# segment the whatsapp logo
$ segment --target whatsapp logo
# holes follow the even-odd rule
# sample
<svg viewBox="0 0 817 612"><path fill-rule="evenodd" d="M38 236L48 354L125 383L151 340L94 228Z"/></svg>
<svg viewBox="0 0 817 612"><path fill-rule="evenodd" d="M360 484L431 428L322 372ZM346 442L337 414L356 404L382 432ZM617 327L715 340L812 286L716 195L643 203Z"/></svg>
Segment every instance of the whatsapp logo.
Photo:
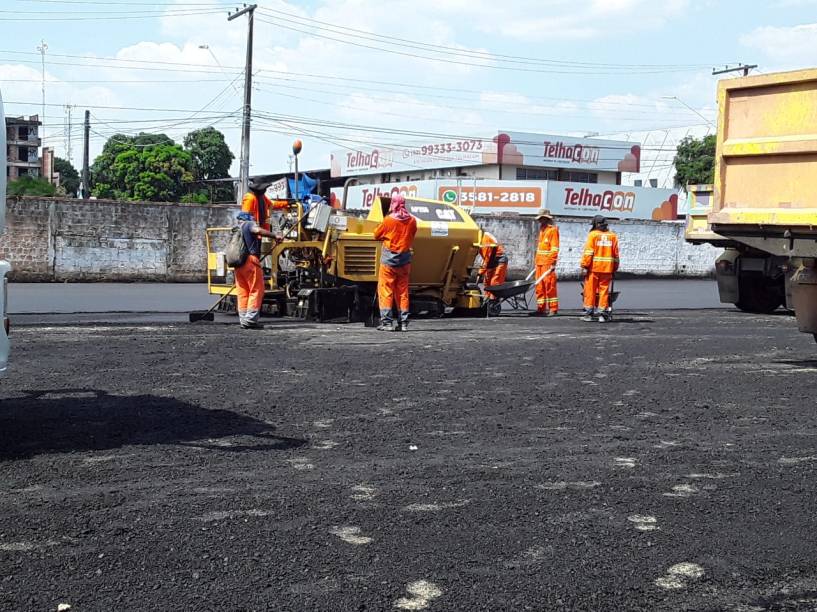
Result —
<svg viewBox="0 0 817 612"><path fill-rule="evenodd" d="M457 199L457 194L455 190L450 190L450 189L443 192L442 196L442 200L447 203L456 203L458 198Z"/></svg>

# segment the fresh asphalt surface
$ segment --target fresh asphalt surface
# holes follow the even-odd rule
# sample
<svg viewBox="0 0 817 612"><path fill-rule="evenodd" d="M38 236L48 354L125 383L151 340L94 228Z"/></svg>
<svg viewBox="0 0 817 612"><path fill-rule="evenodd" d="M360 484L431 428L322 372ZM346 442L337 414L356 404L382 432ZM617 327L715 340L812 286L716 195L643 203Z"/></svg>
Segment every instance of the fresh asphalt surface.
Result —
<svg viewBox="0 0 817 612"><path fill-rule="evenodd" d="M754 316L727 309L671 311L623 308L612 324L582 323L577 317L415 320L408 334L377 332L361 325L307 324L273 319L264 331L243 331L221 314L213 324L117 323L80 325L26 324L13 330L13 360L0 392L0 610L100 610L730 610L817 610L817 429L813 399L817 393L817 345L786 315Z"/></svg>
<svg viewBox="0 0 817 612"><path fill-rule="evenodd" d="M218 298L208 294L206 284L115 283L12 283L9 287L9 310L17 323L57 322L62 323L129 321L134 322L182 322L187 320L187 311L199 309L208 309ZM616 307L632 309L695 309L724 307L719 302L715 282L711 280L618 280L615 288L622 294ZM581 309L579 282L562 280L559 285L562 310ZM535 306L535 299L531 291L529 303Z"/></svg>

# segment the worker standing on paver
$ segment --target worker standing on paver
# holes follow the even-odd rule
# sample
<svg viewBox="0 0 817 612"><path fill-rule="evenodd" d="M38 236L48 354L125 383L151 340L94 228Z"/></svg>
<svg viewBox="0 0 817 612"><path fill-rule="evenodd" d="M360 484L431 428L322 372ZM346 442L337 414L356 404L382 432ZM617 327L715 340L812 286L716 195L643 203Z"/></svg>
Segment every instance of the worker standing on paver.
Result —
<svg viewBox="0 0 817 612"><path fill-rule="evenodd" d="M617 235L608 229L607 220L602 216L598 215L593 218L591 229L582 256L580 265L585 270L586 274L584 285L584 307L585 315L582 320L587 321L595 321L598 312L598 322L605 322L610 320L611 311L611 286L614 274L619 268L619 248Z"/></svg>
<svg viewBox="0 0 817 612"><path fill-rule="evenodd" d="M535 277L538 281L535 287L537 302L537 310L531 316L557 316L559 307L559 301L557 287L556 266L559 254L560 239L558 227L554 224L554 218L548 209L543 209L536 218L540 225L535 258Z"/></svg>
<svg viewBox="0 0 817 612"><path fill-rule="evenodd" d="M271 214L272 209L284 209L288 208L288 204L285 200L272 202L265 194L266 190L271 184L271 180L260 178L250 178L248 184L249 191L243 196L241 208L243 212L249 213L260 227L269 232L271 228L270 222Z"/></svg>
<svg viewBox="0 0 817 612"><path fill-rule="evenodd" d="M263 270L260 262L261 246L261 237L273 238L273 234L259 225L250 213L242 212L237 217L239 225L247 251L247 257L243 264L234 269L234 273L237 296L237 308L241 327L245 329L263 329L263 325L258 322L265 292Z"/></svg>
<svg viewBox="0 0 817 612"><path fill-rule="evenodd" d="M482 265L478 272L483 278L485 288L503 284L506 280L508 263L508 258L503 247L498 241L495 236L488 232L484 232L481 241L480 254L482 261ZM487 297L491 300L496 300L494 295L487 291L486 292Z"/></svg>
<svg viewBox="0 0 817 612"><path fill-rule="evenodd" d="M407 210L404 196L397 194L391 200L389 213L374 231L374 239L383 241L378 281L378 298L380 313L380 324L377 329L381 331L408 331L409 303L409 279L411 267L411 250L417 230L417 221ZM393 323L393 306L399 309L399 318L396 327Z"/></svg>

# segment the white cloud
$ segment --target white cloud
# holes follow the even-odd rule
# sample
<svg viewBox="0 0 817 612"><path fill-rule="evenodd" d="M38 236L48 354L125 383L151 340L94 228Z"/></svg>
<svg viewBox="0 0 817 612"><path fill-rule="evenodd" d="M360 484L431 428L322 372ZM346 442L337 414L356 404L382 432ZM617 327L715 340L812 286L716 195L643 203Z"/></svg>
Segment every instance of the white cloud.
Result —
<svg viewBox="0 0 817 612"><path fill-rule="evenodd" d="M740 37L740 43L745 46L759 51L770 60L784 64L786 68L813 66L817 55L817 23L784 27L765 26L757 28L751 32Z"/></svg>

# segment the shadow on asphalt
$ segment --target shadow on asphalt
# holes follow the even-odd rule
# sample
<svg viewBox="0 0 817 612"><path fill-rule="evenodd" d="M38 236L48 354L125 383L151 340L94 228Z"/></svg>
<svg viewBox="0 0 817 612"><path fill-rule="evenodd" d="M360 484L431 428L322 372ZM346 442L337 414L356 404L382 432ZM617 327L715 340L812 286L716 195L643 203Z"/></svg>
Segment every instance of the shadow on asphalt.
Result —
<svg viewBox="0 0 817 612"><path fill-rule="evenodd" d="M112 449L130 445L180 444L231 452L290 449L305 445L307 440L275 436L273 425L226 410L210 410L179 400L151 395L124 396L110 395L105 391L89 389L59 389L42 391L29 391L25 397L5 399L0 402L0 459L24 459L43 454ZM212 441L228 436L249 436L265 442L257 444L223 446Z"/></svg>
<svg viewBox="0 0 817 612"><path fill-rule="evenodd" d="M783 359L781 360L775 360L774 363L782 365L786 365L795 367L800 368L817 368L817 359L806 360L788 359Z"/></svg>

